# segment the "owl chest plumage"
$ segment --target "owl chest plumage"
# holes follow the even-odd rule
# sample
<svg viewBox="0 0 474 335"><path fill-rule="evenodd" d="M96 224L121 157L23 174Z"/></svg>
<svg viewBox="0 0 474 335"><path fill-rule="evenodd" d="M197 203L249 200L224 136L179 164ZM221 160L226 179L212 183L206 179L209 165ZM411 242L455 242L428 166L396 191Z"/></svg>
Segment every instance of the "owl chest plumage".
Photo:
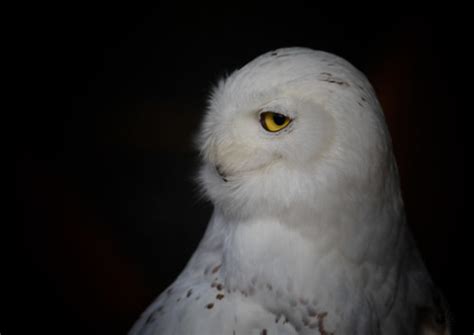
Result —
<svg viewBox="0 0 474 335"><path fill-rule="evenodd" d="M391 275L368 265L353 264L343 256L338 248L327 243L316 245L298 232L281 223L270 220L259 220L255 222L225 223L215 214L203 241L184 271L172 286L166 290L149 310L148 322L156 323L157 330L153 334L205 334L201 330L212 324L213 330L220 334L261 334L265 330L270 334L329 334L350 332L354 334L379 334L380 304L390 304L394 290L395 280Z"/></svg>
<svg viewBox="0 0 474 335"><path fill-rule="evenodd" d="M386 314L395 297L398 281L398 262L386 263L382 266L373 263L369 260L356 261L347 256L343 246L339 244L343 240L333 236L337 232L322 232L318 238L308 236L284 223L274 220L257 220L253 222L245 222L231 228L232 234L226 240L223 253L223 273L227 287L257 302L276 315L282 315L302 334L318 334L317 330L322 334L329 334L337 331L345 333L349 328L354 333L368 334L377 332L379 314Z"/></svg>

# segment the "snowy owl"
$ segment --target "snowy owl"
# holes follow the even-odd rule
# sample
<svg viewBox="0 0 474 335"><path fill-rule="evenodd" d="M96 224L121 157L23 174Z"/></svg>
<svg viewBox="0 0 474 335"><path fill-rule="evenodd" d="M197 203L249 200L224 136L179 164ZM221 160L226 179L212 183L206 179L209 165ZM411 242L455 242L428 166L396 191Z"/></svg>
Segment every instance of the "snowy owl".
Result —
<svg viewBox="0 0 474 335"><path fill-rule="evenodd" d="M388 334L450 334L444 304L433 284L406 225L397 169L384 116L373 89L364 75L343 59L329 53L303 48L283 48L260 56L218 83L212 93L197 141L202 160L198 178L205 194L215 207L203 239L182 273L146 310L132 328L129 334L178 335L193 335Z"/></svg>

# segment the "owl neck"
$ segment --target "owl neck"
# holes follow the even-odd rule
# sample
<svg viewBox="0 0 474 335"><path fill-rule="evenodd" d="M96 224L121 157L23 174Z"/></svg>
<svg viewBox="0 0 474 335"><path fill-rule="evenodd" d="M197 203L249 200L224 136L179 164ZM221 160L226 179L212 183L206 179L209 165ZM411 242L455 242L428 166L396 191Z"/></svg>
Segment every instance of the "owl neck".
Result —
<svg viewBox="0 0 474 335"><path fill-rule="evenodd" d="M223 271L227 285L240 290L250 290L256 285L268 285L284 292L298 289L303 296L305 292L314 292L315 283L330 281L335 272L365 262L381 264L389 269L397 259L404 228L404 218L402 204L399 192L398 181L393 175L383 183L370 184L378 190L367 190L361 194L357 188L347 188L344 196L327 193L332 190L325 189L324 199L333 196L336 200L331 203L321 202L321 206L299 204L286 211L274 216L268 214L238 219L227 217L220 208L216 208L215 214L225 234L223 248Z"/></svg>

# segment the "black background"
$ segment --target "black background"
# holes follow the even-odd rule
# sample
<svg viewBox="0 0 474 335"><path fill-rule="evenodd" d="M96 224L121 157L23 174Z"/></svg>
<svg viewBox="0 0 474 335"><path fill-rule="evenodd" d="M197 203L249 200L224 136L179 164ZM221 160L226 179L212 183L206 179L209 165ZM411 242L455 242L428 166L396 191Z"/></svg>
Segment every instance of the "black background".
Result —
<svg viewBox="0 0 474 335"><path fill-rule="evenodd" d="M2 335L31 333L124 334L143 310L180 272L201 238L212 209L211 205L200 199L193 177L198 163L192 143L211 86L220 77L243 65L263 52L286 46L304 46L335 53L347 59L367 75L377 91L389 124L399 165L408 219L429 269L451 304L453 321L458 333L473 332L467 319L473 309L463 303L472 286L464 283L468 266L458 266L458 262L473 262L460 240L468 228L463 218L465 139L460 126L468 122L459 88L462 84L467 40L462 38L461 9L430 10L390 5L355 9L312 7L294 2L262 8L241 4L230 6L165 6L95 5L75 4L20 8L6 32L12 39L13 62L5 65L15 73L10 85L20 90L9 113L14 116L12 141L16 149L16 223L21 232L21 241L6 252L0 331Z"/></svg>

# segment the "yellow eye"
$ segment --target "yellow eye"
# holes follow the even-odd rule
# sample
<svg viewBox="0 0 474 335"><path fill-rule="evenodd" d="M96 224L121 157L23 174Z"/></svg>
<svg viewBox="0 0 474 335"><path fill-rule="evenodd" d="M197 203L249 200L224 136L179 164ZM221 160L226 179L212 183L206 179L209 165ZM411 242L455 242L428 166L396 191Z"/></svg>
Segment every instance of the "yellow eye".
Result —
<svg viewBox="0 0 474 335"><path fill-rule="evenodd" d="M260 114L260 122L264 129L270 132L276 132L281 130L287 127L289 124L291 120L290 118L282 114L277 113L273 112L264 112Z"/></svg>

